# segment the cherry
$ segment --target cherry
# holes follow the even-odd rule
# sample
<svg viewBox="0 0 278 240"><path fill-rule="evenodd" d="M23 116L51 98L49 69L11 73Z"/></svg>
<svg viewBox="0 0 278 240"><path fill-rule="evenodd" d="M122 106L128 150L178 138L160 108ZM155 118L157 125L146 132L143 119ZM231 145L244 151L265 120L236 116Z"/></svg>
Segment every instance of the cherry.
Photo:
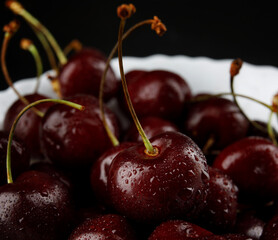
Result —
<svg viewBox="0 0 278 240"><path fill-rule="evenodd" d="M170 217L183 217L190 218L196 216L203 207L207 192L208 171L205 157L196 144L189 137L177 132L168 132L156 136L151 139L151 144L157 148L158 153L153 156L146 153L144 145L140 144L122 151L114 159L109 170L108 187L114 207L121 213L135 220L152 222L164 220Z"/></svg>
<svg viewBox="0 0 278 240"><path fill-rule="evenodd" d="M96 197L99 201L104 203L108 206L111 206L111 203L109 195L107 188L107 180L110 167L111 163L117 154L126 149L130 147L135 145L135 143L128 142L124 142L120 144L109 149L102 154L93 165L91 169L90 179L91 185Z"/></svg>
<svg viewBox="0 0 278 240"><path fill-rule="evenodd" d="M222 233L227 231L232 230L236 222L237 212L237 206L238 208L237 199L238 189L229 176L228 176L218 169L209 166L209 175L210 175L208 196L206 201L208 201L200 217L202 223L206 228L210 229L214 232Z"/></svg>
<svg viewBox="0 0 278 240"><path fill-rule="evenodd" d="M111 146L110 140L109 140L104 128L100 117L100 113L98 101L95 97L87 95L77 95L67 99L71 101L78 103L86 107L84 111L77 111L66 106L62 105L55 105L49 108L42 121L42 125L41 140L46 156L56 164L66 167L78 167L86 165L90 165L106 150ZM106 118L110 128L116 136L119 136L118 122L115 116L109 109L105 107Z"/></svg>
<svg viewBox="0 0 278 240"><path fill-rule="evenodd" d="M153 117L144 117L139 120L145 132L147 137L150 138L164 132L171 131L179 131L178 127L173 123L167 120L161 119L163 118ZM142 139L140 135L137 130L136 126L135 125L131 125L127 131L124 137L125 141L138 142L142 142Z"/></svg>
<svg viewBox="0 0 278 240"><path fill-rule="evenodd" d="M28 111L20 120L17 127L15 131L15 136L21 139L25 144L31 151L32 155L36 157L42 157L42 152L40 144L40 138L39 131L41 123L42 118L33 111ZM26 105L19 98L11 105L6 113L3 124L3 128L5 131L9 131L16 117L19 113ZM46 96L39 94L36 93L24 96L28 102L33 102L38 100L47 98ZM44 114L52 104L52 103L44 103L36 108Z"/></svg>
<svg viewBox="0 0 278 240"><path fill-rule="evenodd" d="M80 51L74 54L68 61L60 70L58 77L60 87L61 94L63 97L67 97L82 93L85 94L91 94L97 97L99 94L100 83L102 74L105 68L106 58L99 50L91 48L85 48ZM106 83L104 87L104 98L108 99L112 97L117 93L120 82L117 79L111 67L110 67L107 73L106 78Z"/></svg>
<svg viewBox="0 0 278 240"><path fill-rule="evenodd" d="M277 227L278 223L278 215L276 215L265 225L262 235L260 239L262 240L277 239L278 239L278 231Z"/></svg>
<svg viewBox="0 0 278 240"><path fill-rule="evenodd" d="M190 106L185 119L184 124L185 130L185 134L188 134L204 151L206 153L212 149L217 150L222 149L232 143L241 138L245 137L248 129L248 122L245 118L241 113L236 105L231 101L227 99L221 98L212 97L204 101L197 102Z"/></svg>
<svg viewBox="0 0 278 240"><path fill-rule="evenodd" d="M20 175L24 171L28 170L30 162L30 152L22 141L18 139L14 139L12 143L12 151L11 149L12 158L16 161L13 161L12 166L12 171L14 176L16 177ZM6 166L6 160L5 156L7 155L8 133L3 131L0 131L0 171L1 169L0 178L0 185L2 185L6 183L6 170L5 172Z"/></svg>
<svg viewBox="0 0 278 240"><path fill-rule="evenodd" d="M170 220L165 222L164 222L155 228L155 229L148 239L149 240L166 240L173 239L178 240L195 239L199 239L203 237L212 235L214 234L192 223L181 220Z"/></svg>
<svg viewBox="0 0 278 240"><path fill-rule="evenodd" d="M182 112L185 102L191 98L191 91L186 81L182 77L175 73L169 71L161 70L155 70L143 73L140 71L136 73L140 76L132 77L132 81L127 80L128 88L131 99L136 112L139 118L147 116L154 116L169 119L174 119L180 116ZM121 102L124 102L123 98Z"/></svg>
<svg viewBox="0 0 278 240"><path fill-rule="evenodd" d="M75 229L70 236L68 240L90 240L99 239L120 240L132 240L136 239L134 231L131 226L125 218L119 215L113 214L108 214L95 218L86 220Z"/></svg>
<svg viewBox="0 0 278 240"><path fill-rule="evenodd" d="M222 235L214 235L202 238L201 240L251 240L254 238L251 238L243 234L226 234Z"/></svg>
<svg viewBox="0 0 278 240"><path fill-rule="evenodd" d="M224 149L218 156L213 164L213 166L221 170L230 176L239 188L239 194L253 201L267 201L277 199L278 192L276 187L278 183L278 148L267 139L259 137L247 137L232 144Z"/></svg>
<svg viewBox="0 0 278 240"><path fill-rule="evenodd" d="M71 223L73 214L68 189L63 183L42 172L28 171L18 177L15 183L8 184L0 187L0 201L1 205L0 212L0 239L6 239L21 240L26 239L33 240L42 239L48 240L60 239L64 239L68 234L71 228Z"/></svg>

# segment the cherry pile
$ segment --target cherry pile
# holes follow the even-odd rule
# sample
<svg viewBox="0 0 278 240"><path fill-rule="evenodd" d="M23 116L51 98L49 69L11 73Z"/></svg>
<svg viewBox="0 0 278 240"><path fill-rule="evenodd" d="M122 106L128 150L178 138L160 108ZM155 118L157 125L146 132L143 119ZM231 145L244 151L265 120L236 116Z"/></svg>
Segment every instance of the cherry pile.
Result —
<svg viewBox="0 0 278 240"><path fill-rule="evenodd" d="M259 239L263 240L278 239L278 158L277 135L271 124L271 116L277 113L277 96L274 96L272 106L250 97L234 93L233 82L243 63L239 58L231 63L230 79L232 100L224 96L228 93L213 95L208 92L194 96L186 79L173 72L160 69L149 71L138 69L125 73L122 58L123 40L137 28L147 24L161 37L167 29L157 17L140 22L124 32L126 21L137 11L132 4L119 6L117 11L120 21L118 41L108 57L97 49L90 47L79 48L69 58L62 50L50 32L17 1L7 0L6 6L30 25L45 47L56 75L50 79L60 101L51 101L36 92L21 97L9 107L0 136L0 239L21 240L75 240L103 239L193 240L238 240ZM236 101L239 96L264 105L271 110L269 123L260 122L248 118ZM9 40L18 29L17 22L13 21L4 27L5 35L2 48L2 69L8 82L12 86L5 63L5 56ZM117 50L121 79L117 79L109 63ZM120 116L128 120L128 127L123 127ZM117 103L117 108L109 107L112 101ZM65 104L69 101L75 105Z"/></svg>

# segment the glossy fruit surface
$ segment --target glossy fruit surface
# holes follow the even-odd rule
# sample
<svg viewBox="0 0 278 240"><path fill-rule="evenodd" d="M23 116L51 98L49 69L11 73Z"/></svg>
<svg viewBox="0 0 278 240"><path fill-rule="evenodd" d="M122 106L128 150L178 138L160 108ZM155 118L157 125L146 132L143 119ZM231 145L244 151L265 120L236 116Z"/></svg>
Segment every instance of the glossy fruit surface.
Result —
<svg viewBox="0 0 278 240"><path fill-rule="evenodd" d="M185 102L191 98L191 91L188 85L185 80L175 73L163 70L153 70L155 71L143 72L139 72L139 77L131 76L129 81L127 77L127 83L129 92L135 111L139 118L146 116L155 116L168 119L174 119L181 115ZM123 107L126 100L122 99Z"/></svg>
<svg viewBox="0 0 278 240"><path fill-rule="evenodd" d="M161 224L157 227L156 228L148 239L149 240L166 240L173 239L178 240L195 239L199 239L203 237L212 235L214 234L192 223L181 220L171 220Z"/></svg>
<svg viewBox="0 0 278 240"><path fill-rule="evenodd" d="M263 232L262 237L261 235L261 240L268 240L272 239L274 240L278 239L278 227L277 229L278 223L278 215L275 215L265 226Z"/></svg>
<svg viewBox="0 0 278 240"><path fill-rule="evenodd" d="M64 184L44 173L33 171L28 171L19 176L14 183L5 185L0 187L0 239L23 240L36 240L40 239L45 240L56 240L65 239L68 235L71 228L71 223L73 214L68 189Z"/></svg>
<svg viewBox="0 0 278 240"><path fill-rule="evenodd" d="M23 140L24 144L31 150L32 155L36 157L41 156L40 138L39 134L39 130L41 122L41 118L31 110L29 110L23 115L19 121L15 130L15 134L18 138ZM17 100L10 106L5 116L3 127L4 131L10 131L12 125L14 120L21 110L26 106L21 100ZM47 98L46 96L38 94L30 94L30 95L23 96L31 103L35 101ZM36 108L42 112L45 113L52 103L44 103L37 106Z"/></svg>
<svg viewBox="0 0 278 240"><path fill-rule="evenodd" d="M265 201L278 198L278 191L277 187L278 181L278 148L267 139L258 137L247 137L232 144L223 150L215 160L213 166L221 170L230 176L239 188L239 193L245 195L248 199L252 199L257 201L261 200Z"/></svg>
<svg viewBox="0 0 278 240"><path fill-rule="evenodd" d="M76 228L70 236L69 240L94 240L98 239L103 240L101 239L118 240L136 240L133 230L125 218L119 215L113 214L108 214L92 219L88 219Z"/></svg>
<svg viewBox="0 0 278 240"><path fill-rule="evenodd" d="M92 48L85 48L80 51L72 56L68 61L61 69L58 78L60 85L61 94L64 98L72 96L76 94L89 94L97 97L99 94L99 90L101 78L105 67L106 61L106 57L99 50ZM106 99L110 98L115 95L118 90L120 83L113 72L112 68L109 68L106 78L106 82L104 88L104 96Z"/></svg>
<svg viewBox="0 0 278 240"><path fill-rule="evenodd" d="M198 214L203 207L207 192L207 182L209 178L207 167L206 160L203 154L196 144L189 138L181 133L173 132L167 132L150 139L153 146L157 147L159 154L153 157L148 155L144 152L145 148L143 144L139 144L123 151L116 156L110 168L108 180L108 187L113 205L119 212L137 221L154 222L161 221L170 217L176 217L181 216L189 218L194 217Z"/></svg>
<svg viewBox="0 0 278 240"><path fill-rule="evenodd" d="M66 100L68 100L85 106L85 110L83 111L76 110L64 105L55 105L49 109L42 121L42 143L46 156L56 164L66 167L77 167L91 164L106 150L112 146L111 142L108 137L103 125L100 114L98 99L92 96L86 95L77 95ZM108 125L113 133L118 137L119 133L118 121L116 117L109 109L105 107L105 115Z"/></svg>
<svg viewBox="0 0 278 240"><path fill-rule="evenodd" d="M139 120L141 125L144 130L145 133L148 138L149 139L164 132L170 131L174 131L178 132L179 130L177 126L173 123L167 120L161 119L163 118L153 117L144 117ZM142 138L139 133L135 125L131 125L129 129L127 131L124 138L126 141L137 142L142 142Z"/></svg>
<svg viewBox="0 0 278 240"><path fill-rule="evenodd" d="M245 117L241 113L237 106L231 101L227 99L221 98L210 98L210 99L195 103L190 106L188 111L184 122L185 134L189 135L202 149L210 138L213 138L213 142L212 149L222 149L233 142L246 136L249 124Z"/></svg>
<svg viewBox="0 0 278 240"><path fill-rule="evenodd" d="M12 161L11 162L12 174L14 178L15 178L25 171L29 168L30 160L30 153L29 149L27 149L25 145L21 140L13 138L12 146L11 151L11 157ZM9 134L8 132L0 131L0 185L6 184L7 183L6 162L7 150L8 138Z"/></svg>

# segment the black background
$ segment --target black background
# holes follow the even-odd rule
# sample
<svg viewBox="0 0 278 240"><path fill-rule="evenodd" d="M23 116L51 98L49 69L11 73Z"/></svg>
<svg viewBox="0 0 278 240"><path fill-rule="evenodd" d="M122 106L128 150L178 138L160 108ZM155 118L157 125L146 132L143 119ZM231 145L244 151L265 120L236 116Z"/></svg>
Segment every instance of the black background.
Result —
<svg viewBox="0 0 278 240"><path fill-rule="evenodd" d="M164 1L150 0L148 1L131 1L137 7L137 12L127 23L127 28L140 21L157 15L165 24L168 30L166 34L161 38L157 36L147 27L142 28L131 36L124 44L124 55L135 56L146 56L159 53L171 55L205 56L217 59L235 58L239 57L247 62L259 65L272 65L278 67L278 43L277 30L278 16L276 7L265 2L223 1L221 4L209 1L204 2L196 1ZM119 21L116 15L116 7L126 1L114 0L91 1L87 0L80 1L50 0L26 0L21 2L27 10L40 20L53 34L63 49L72 39L77 38L86 46L91 46L99 49L108 55L117 40ZM35 76L36 71L31 55L19 48L19 40L24 37L30 38L34 41L42 56L44 63L44 70L48 70L49 66L46 56L36 37L22 19L20 30L11 41L7 53L7 63L10 74L14 81L24 78ZM0 21L3 26L15 17L4 5L4 0L0 5ZM1 72L0 77L0 89L5 89L7 86Z"/></svg>

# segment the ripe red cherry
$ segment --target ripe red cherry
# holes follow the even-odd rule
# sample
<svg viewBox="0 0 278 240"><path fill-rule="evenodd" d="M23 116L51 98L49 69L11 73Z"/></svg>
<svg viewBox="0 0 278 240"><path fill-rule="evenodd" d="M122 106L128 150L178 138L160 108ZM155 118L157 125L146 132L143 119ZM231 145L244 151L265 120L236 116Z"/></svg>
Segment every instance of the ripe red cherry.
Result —
<svg viewBox="0 0 278 240"><path fill-rule="evenodd" d="M42 172L28 171L19 176L15 182L0 187L0 239L27 240L36 240L40 239L45 240L56 240L65 239L70 232L73 218L73 213L68 188L61 182Z"/></svg>
<svg viewBox="0 0 278 240"><path fill-rule="evenodd" d="M179 130L177 126L173 123L167 120L161 119L163 118L153 117L144 117L140 119L140 121L141 125L144 130L147 137L151 138L164 132L170 131L174 131L178 132ZM137 142L142 142L142 138L139 133L135 125L134 124L129 127L129 128L126 133L124 138L126 141Z"/></svg>
<svg viewBox="0 0 278 240"><path fill-rule="evenodd" d="M193 239L199 239L203 237L212 235L214 234L192 223L181 220L170 220L166 222L164 222L157 227L155 229L148 239L149 240L166 240L173 239L178 240Z"/></svg>
<svg viewBox="0 0 278 240"><path fill-rule="evenodd" d="M78 167L92 164L103 152L112 146L103 125L101 118L98 100L94 96L84 95L77 95L66 99L68 100L85 106L85 111L79 111L64 105L53 105L45 115L42 121L42 134L41 140L46 156L55 163L67 167ZM105 106L105 112L106 120L112 132L118 137L119 133L118 121L115 115Z"/></svg>
<svg viewBox="0 0 278 240"><path fill-rule="evenodd" d="M108 206L111 206L111 202L107 188L107 183L108 175L110 167L111 164L116 155L125 149L135 145L137 143L125 142L124 142L119 145L111 148L109 149L101 155L93 165L91 169L90 178L91 185L94 193L96 197L100 202L104 203Z"/></svg>
<svg viewBox="0 0 278 240"><path fill-rule="evenodd" d="M208 176L206 160L203 154L196 144L189 138L181 133L173 132L168 132L156 136L150 140L151 144L159 150L157 156L151 156L146 153L144 145L140 144L120 152L114 159L110 167L108 181L108 188L112 201L113 205L120 213L129 217L137 221L152 222L159 222L170 217L180 217L193 218L199 213L203 206L207 193L207 186Z"/></svg>
<svg viewBox="0 0 278 240"><path fill-rule="evenodd" d="M58 79L60 86L61 95L64 97L68 97L72 96L76 94L89 94L97 97L99 94L100 83L103 72L105 67L106 61L106 57L99 50L91 48L85 48L80 51L74 54L68 61L65 65L63 65L58 76ZM107 73L106 78L106 83L104 87L104 95L105 99L108 99L115 95L118 89L120 82L116 77L111 67L110 67Z"/></svg>
<svg viewBox="0 0 278 240"><path fill-rule="evenodd" d="M265 201L277 199L278 195L278 190L276 186L278 185L278 148L271 142L267 139L259 137L247 137L232 144L223 150L214 161L213 166L221 170L230 176L239 188L239 194L253 201Z"/></svg>
<svg viewBox="0 0 278 240"><path fill-rule="evenodd" d="M188 111L184 122L185 132L188 135L202 148L206 145L209 139L212 139L213 142L211 148L215 150L223 149L223 148L239 139L245 137L249 126L248 122L244 116L241 113L237 106L231 101L227 99L221 98L210 98L210 99L195 103L190 106Z"/></svg>
<svg viewBox="0 0 278 240"><path fill-rule="evenodd" d="M209 184L209 189L207 199L207 203L200 217L202 224L205 228L209 229L215 233L223 233L233 229L236 222L237 214L237 209L238 205L237 201L238 189L229 176L225 174L220 170L215 168L209 167L209 173L210 177Z"/></svg>
<svg viewBox="0 0 278 240"><path fill-rule="evenodd" d="M39 131L42 118L32 111L27 111L20 119L15 130L15 136L23 140L26 146L31 150L31 154L35 157L42 157L42 152L40 144L40 140ZM26 105L22 101L18 99L10 106L5 116L3 127L4 131L9 131L16 117L19 113ZM38 100L47 98L46 96L35 93L36 94L32 94L24 96L27 100L31 103ZM53 103L45 103L40 105L36 108L44 114Z"/></svg>
<svg viewBox="0 0 278 240"><path fill-rule="evenodd" d="M139 71L137 76L128 77L127 81L129 93L135 110L139 118L146 116L155 116L168 119L174 119L181 115L185 102L191 98L191 91L188 85L185 80L175 73L163 70L153 70L155 71L143 72ZM122 98L122 103L124 101ZM129 81L128 79L132 79ZM125 104L123 103L123 107Z"/></svg>
<svg viewBox="0 0 278 240"><path fill-rule="evenodd" d="M30 153L29 149L26 148L25 144L21 140L13 138L12 145L11 153L12 163L11 162L12 168L12 173L15 178L25 171L28 170L30 162ZM8 138L9 134L7 133L8 132L0 131L0 185L6 184L7 183L6 176L7 176L6 171L6 160L7 150Z"/></svg>
<svg viewBox="0 0 278 240"><path fill-rule="evenodd" d="M277 239L278 239L278 228L277 230L278 222L278 215L275 215L265 226L263 232L263 233L260 239L262 240Z"/></svg>
<svg viewBox="0 0 278 240"><path fill-rule="evenodd" d="M113 214L108 214L99 217L87 220L81 224L74 230L68 240L90 240L99 239L120 240L136 240L135 234L132 228L128 222L125 218L119 215Z"/></svg>

